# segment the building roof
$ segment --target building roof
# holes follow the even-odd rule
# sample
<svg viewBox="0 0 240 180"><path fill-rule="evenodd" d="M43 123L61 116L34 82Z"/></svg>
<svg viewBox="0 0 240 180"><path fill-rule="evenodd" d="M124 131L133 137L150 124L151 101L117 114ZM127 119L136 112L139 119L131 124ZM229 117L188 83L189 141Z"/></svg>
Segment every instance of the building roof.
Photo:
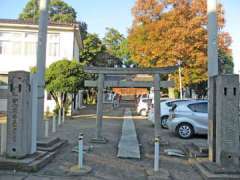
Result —
<svg viewBox="0 0 240 180"><path fill-rule="evenodd" d="M38 23L32 20L28 20L14 19L1 19L0 17L0 23L15 24L33 25L38 25ZM52 22L47 23L50 25L48 26L55 26L68 27L72 27L76 25L77 25L81 24L79 22L69 23L62 23Z"/></svg>
<svg viewBox="0 0 240 180"><path fill-rule="evenodd" d="M75 34L77 38L77 42L78 42L80 48L83 48L83 44L81 36L80 28L80 24L79 22L69 23L63 23L49 22L48 24L48 28L49 30L68 31L73 31ZM11 19L0 19L0 27L9 28L24 29L28 29L37 30L38 28L38 23L33 21L34 20L29 20Z"/></svg>

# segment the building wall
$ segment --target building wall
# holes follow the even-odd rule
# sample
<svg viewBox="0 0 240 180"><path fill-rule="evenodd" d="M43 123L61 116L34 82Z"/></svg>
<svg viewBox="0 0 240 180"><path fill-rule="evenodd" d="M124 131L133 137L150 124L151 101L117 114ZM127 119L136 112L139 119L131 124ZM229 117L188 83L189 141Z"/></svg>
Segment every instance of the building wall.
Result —
<svg viewBox="0 0 240 180"><path fill-rule="evenodd" d="M5 28L0 28L0 73L7 73L10 71L14 71L21 70L30 71L30 68L36 66L37 60L36 56L37 52L37 39L38 35L36 30L32 29L30 30L26 28L25 29ZM55 62L62 59L66 59L70 60L75 59L79 60L79 48L77 42L74 36L74 31L49 30L48 33L47 40L46 67ZM48 111L52 112L55 107L55 103L53 99L49 100L47 98L47 92L45 92L45 101L44 106L45 112ZM6 99L0 102L0 106L5 110Z"/></svg>
<svg viewBox="0 0 240 180"><path fill-rule="evenodd" d="M29 71L31 67L36 66L36 60L37 38L37 32L33 30L29 31L9 29L8 30L0 28L0 72L6 72L18 70L24 70ZM73 57L74 47L73 46L74 32L49 31L48 34L47 43L47 47L46 66L48 66L54 62L61 59L65 58L70 60L74 58Z"/></svg>

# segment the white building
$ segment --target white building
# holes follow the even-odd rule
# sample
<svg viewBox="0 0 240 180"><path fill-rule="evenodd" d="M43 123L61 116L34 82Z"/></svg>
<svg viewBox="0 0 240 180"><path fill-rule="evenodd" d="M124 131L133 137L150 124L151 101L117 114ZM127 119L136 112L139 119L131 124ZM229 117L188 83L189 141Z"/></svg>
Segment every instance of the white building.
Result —
<svg viewBox="0 0 240 180"><path fill-rule="evenodd" d="M10 71L21 70L30 71L30 68L36 66L36 57L38 33L38 25L30 22L26 22L18 20L0 19L0 74L6 74ZM82 46L82 42L80 34L79 24L75 24L49 24L48 29L47 41L46 62L46 66L48 66L54 62L61 59L65 58L70 60L74 59L79 60L79 51ZM54 106L53 101L49 101L45 100L45 110L47 107L51 110Z"/></svg>

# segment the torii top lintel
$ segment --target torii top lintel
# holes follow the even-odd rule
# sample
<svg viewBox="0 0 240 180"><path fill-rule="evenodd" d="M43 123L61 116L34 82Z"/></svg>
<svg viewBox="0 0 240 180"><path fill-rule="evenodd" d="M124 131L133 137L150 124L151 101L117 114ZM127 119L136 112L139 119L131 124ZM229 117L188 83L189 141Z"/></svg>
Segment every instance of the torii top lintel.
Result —
<svg viewBox="0 0 240 180"><path fill-rule="evenodd" d="M173 72L177 70L178 66L169 66L171 67L153 68L119 68L101 67L86 67L84 68L84 72L88 73L99 74L134 74L168 74Z"/></svg>

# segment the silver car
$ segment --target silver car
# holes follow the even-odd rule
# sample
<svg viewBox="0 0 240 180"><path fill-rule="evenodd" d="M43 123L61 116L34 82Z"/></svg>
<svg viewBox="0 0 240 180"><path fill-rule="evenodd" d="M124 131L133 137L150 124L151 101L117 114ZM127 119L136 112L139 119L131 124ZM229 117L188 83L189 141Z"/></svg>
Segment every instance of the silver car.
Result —
<svg viewBox="0 0 240 180"><path fill-rule="evenodd" d="M208 132L208 102L204 100L200 100L198 101L191 101L187 103L176 105L173 107L171 115L167 122L167 127L168 125L169 130L175 133L181 138L187 139L192 137L195 134L207 134Z"/></svg>

